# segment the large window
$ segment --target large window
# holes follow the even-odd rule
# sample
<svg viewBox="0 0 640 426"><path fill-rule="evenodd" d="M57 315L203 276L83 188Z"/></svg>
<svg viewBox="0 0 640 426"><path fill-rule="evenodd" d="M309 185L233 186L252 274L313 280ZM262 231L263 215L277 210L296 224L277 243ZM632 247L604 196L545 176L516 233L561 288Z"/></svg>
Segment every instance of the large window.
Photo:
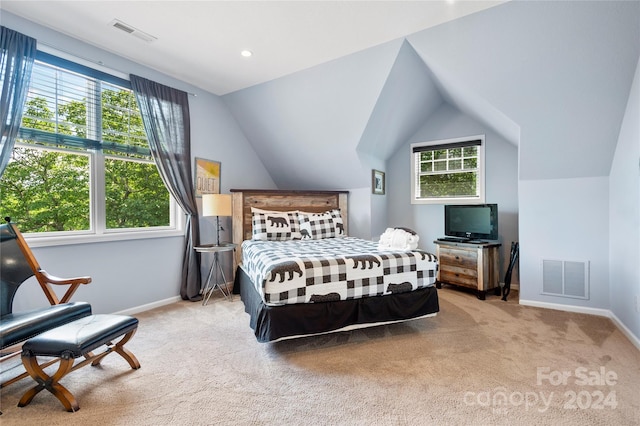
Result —
<svg viewBox="0 0 640 426"><path fill-rule="evenodd" d="M151 156L137 103L128 81L38 51L21 126L11 159L0 181L0 214L11 217L24 233L42 236L126 234L175 230L175 205L163 183Z"/></svg>
<svg viewBox="0 0 640 426"><path fill-rule="evenodd" d="M417 204L437 203L441 204L450 203L484 203L484 136L475 136L475 137L411 144L412 168L412 203Z"/></svg>

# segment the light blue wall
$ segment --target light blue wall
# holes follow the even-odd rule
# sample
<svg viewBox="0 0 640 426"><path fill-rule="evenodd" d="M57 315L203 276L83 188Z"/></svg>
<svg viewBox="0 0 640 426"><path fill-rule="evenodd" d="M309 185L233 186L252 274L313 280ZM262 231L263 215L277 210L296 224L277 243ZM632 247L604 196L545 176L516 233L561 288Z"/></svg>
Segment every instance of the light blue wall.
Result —
<svg viewBox="0 0 640 426"><path fill-rule="evenodd" d="M640 336L640 312L636 311L636 299L640 297L640 230L640 60L636 68L635 76L611 169L609 180L609 204L610 296L612 313L636 336Z"/></svg>
<svg viewBox="0 0 640 426"><path fill-rule="evenodd" d="M624 246L620 235L609 234L610 194L609 175L640 51L640 2L510 2L410 36L408 40L445 88L452 87L460 104L465 105L465 92L483 100L516 126L505 126L491 121L497 114L487 116L487 124L494 129L519 129L518 146L519 182L518 195L521 301L539 305L572 307L586 312L603 313L630 295L613 292L610 283L610 247ZM541 259L590 261L590 300L542 296ZM637 191L637 174L635 179L616 178L616 184L623 190Z"/></svg>
<svg viewBox="0 0 640 426"><path fill-rule="evenodd" d="M109 313L153 303L179 295L183 237L168 238L34 248L34 252L41 266L52 274L60 276L92 275L93 282L79 289L73 300L84 300L90 302L95 313ZM275 184L227 108L219 97L135 63L96 48L3 11L2 16L2 25L33 37L49 46L78 57L96 62L101 61L105 66L121 73L132 73L196 95L189 97L192 139L192 156L216 160L222 163L221 185L223 193L232 187L275 188ZM32 281L23 285L18 292L14 306L17 310L28 309L46 302L36 282ZM213 241L214 225L208 219L202 220L202 241Z"/></svg>
<svg viewBox="0 0 640 426"><path fill-rule="evenodd" d="M435 253L434 239L444 237L444 209L442 204L432 205L411 205L411 153L410 144L415 143L485 134L486 188L486 202L499 204L499 226L501 269L500 277L502 282L508 261L511 241L518 241L518 166L517 147L506 140L486 125L475 120L445 102L423 125L387 162L389 189L388 201L389 205L389 226L405 226L415 230L420 236L419 247ZM511 283L518 283L518 275L516 270Z"/></svg>
<svg viewBox="0 0 640 426"><path fill-rule="evenodd" d="M361 161L366 165L365 169L374 169L386 172L386 162L420 127L425 120L442 104L443 100L438 88L428 72L425 65L410 44L404 41L398 53L358 144L357 148ZM360 237L377 240L389 225L389 215L399 206L389 203L388 190L384 195L376 194L371 195L370 211L371 219L369 231ZM390 186L395 174L385 174L385 186Z"/></svg>
<svg viewBox="0 0 640 426"><path fill-rule="evenodd" d="M533 304L553 304L605 310L610 307L609 290L609 186L607 177L593 177L589 178L576 178L533 180L521 180L519 188L520 207L519 211L521 248L520 253L520 272L521 276L520 299L522 303ZM555 260L589 262L590 299L586 300L546 295L542 294L542 260Z"/></svg>
<svg viewBox="0 0 640 426"><path fill-rule="evenodd" d="M181 279L180 256L183 244L183 237L151 239L32 248L41 267L51 274L62 277L91 276L92 283L80 287L72 300L90 302L94 313L112 313L176 297L179 293L179 284ZM32 278L19 287L13 307L16 312L38 307L48 303L36 280ZM60 297L63 292L56 287L56 292Z"/></svg>

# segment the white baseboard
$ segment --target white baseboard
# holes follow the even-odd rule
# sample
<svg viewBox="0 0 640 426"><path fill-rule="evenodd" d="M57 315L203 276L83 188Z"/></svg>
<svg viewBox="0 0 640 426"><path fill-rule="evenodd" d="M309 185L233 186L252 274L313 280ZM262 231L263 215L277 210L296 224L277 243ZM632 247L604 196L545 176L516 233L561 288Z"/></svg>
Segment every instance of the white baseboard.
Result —
<svg viewBox="0 0 640 426"><path fill-rule="evenodd" d="M121 315L131 315L153 309L159 307L167 305L178 302L178 301L182 300L180 296L175 296L173 297L158 301L143 305L138 306L121 311L114 313Z"/></svg>
<svg viewBox="0 0 640 426"><path fill-rule="evenodd" d="M588 314L607 317L611 317L611 312L605 309L585 307L580 306L568 305L554 303L550 303L537 301L520 299L519 302L521 305L551 309L571 312Z"/></svg>
<svg viewBox="0 0 640 426"><path fill-rule="evenodd" d="M611 312L610 318L614 323L620 330L636 347L636 348L640 350L640 339L633 334L624 323L623 324L616 315Z"/></svg>
<svg viewBox="0 0 640 426"><path fill-rule="evenodd" d="M631 342L636 348L640 350L640 339L631 332L610 310L577 306L526 300L520 299L519 302L522 305L550 309L587 314L610 318L618 328Z"/></svg>

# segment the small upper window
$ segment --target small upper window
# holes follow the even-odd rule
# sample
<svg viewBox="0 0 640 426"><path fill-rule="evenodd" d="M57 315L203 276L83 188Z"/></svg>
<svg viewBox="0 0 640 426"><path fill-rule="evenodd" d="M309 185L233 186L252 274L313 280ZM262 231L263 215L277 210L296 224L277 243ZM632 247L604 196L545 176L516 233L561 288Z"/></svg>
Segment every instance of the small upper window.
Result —
<svg viewBox="0 0 640 426"><path fill-rule="evenodd" d="M465 138L416 143L411 145L412 167L412 204L484 203L484 135Z"/></svg>

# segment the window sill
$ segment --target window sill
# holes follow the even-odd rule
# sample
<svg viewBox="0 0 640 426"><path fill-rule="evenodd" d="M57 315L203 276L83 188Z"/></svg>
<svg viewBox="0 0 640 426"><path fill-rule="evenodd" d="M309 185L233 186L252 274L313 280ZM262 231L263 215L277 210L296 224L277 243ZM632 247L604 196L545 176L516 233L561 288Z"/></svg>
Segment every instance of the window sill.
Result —
<svg viewBox="0 0 640 426"><path fill-rule="evenodd" d="M112 242L133 240L162 238L175 237L184 237L184 230L178 229L166 229L168 230L146 231L114 232L101 234L92 234L49 236L39 236L35 234L24 234L25 239L28 243L30 247L45 247L108 242Z"/></svg>
<svg viewBox="0 0 640 426"><path fill-rule="evenodd" d="M412 204L443 205L448 204L485 204L484 198L472 197L474 198L450 198L428 199L417 199L413 198L410 203Z"/></svg>

